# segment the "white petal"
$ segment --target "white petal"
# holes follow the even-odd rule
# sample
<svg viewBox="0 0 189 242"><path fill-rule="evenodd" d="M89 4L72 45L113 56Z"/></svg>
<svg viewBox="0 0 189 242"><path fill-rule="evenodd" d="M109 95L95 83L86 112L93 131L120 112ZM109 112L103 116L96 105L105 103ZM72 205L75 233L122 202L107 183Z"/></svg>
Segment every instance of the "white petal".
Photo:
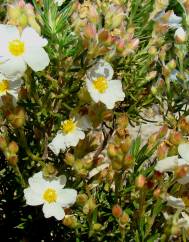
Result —
<svg viewBox="0 0 189 242"><path fill-rule="evenodd" d="M61 206L65 207L69 207L75 203L77 195L77 191L74 189L63 189L59 191L58 194L58 198L57 202L61 204Z"/></svg>
<svg viewBox="0 0 189 242"><path fill-rule="evenodd" d="M65 143L65 139L63 134L60 130L60 132L58 132L56 136L48 146L54 153L54 154L58 155L60 151L60 150L65 151L66 147Z"/></svg>
<svg viewBox="0 0 189 242"><path fill-rule="evenodd" d="M85 138L85 133L81 130L77 128L73 133L68 134L64 136L65 140L65 143L66 147L74 146L75 147L78 143L80 139L81 139L81 140Z"/></svg>
<svg viewBox="0 0 189 242"><path fill-rule="evenodd" d="M20 37L19 31L17 27L13 25L6 25L0 24L0 34L1 38L0 39L0 43L5 42L3 43L8 42L12 40L16 40L21 38Z"/></svg>
<svg viewBox="0 0 189 242"><path fill-rule="evenodd" d="M1 64L0 65L0 72L5 75L8 79L17 79L21 77L24 73L26 69L26 65L22 57L16 58L12 57L7 61Z"/></svg>
<svg viewBox="0 0 189 242"><path fill-rule="evenodd" d="M189 144L187 143L184 144L180 144L178 147L178 151L181 157L187 161L188 161L189 164Z"/></svg>
<svg viewBox="0 0 189 242"><path fill-rule="evenodd" d="M91 80L87 79L86 82L87 89L90 95L94 102L96 102L96 103L100 101L101 95L94 87L93 82Z"/></svg>
<svg viewBox="0 0 189 242"><path fill-rule="evenodd" d="M53 216L58 220L62 220L64 218L65 214L64 209L59 205L61 204L55 203L45 203L43 206L43 210L42 208L45 218L48 218Z"/></svg>
<svg viewBox="0 0 189 242"><path fill-rule="evenodd" d="M37 172L39 173L35 173L32 177L30 177L28 181L31 189L37 193L41 195L42 195L42 194L44 190L48 185L48 181L46 181L43 177L43 176L42 172Z"/></svg>
<svg viewBox="0 0 189 242"><path fill-rule="evenodd" d="M106 105L108 109L113 109L117 101L123 101L125 97L125 95L122 89L122 84L120 80L111 80L110 82L109 80L108 88L101 96L100 101Z"/></svg>
<svg viewBox="0 0 189 242"><path fill-rule="evenodd" d="M162 160L158 161L154 169L157 171L161 172L172 171L177 167L178 163L178 156L171 156L173 157L168 157Z"/></svg>
<svg viewBox="0 0 189 242"><path fill-rule="evenodd" d="M54 190L59 190L63 188L65 186L67 179L65 175L62 175L49 182L49 185L50 187L56 189Z"/></svg>
<svg viewBox="0 0 189 242"><path fill-rule="evenodd" d="M189 165L189 162L181 158L179 158L178 161L178 166Z"/></svg>
<svg viewBox="0 0 189 242"><path fill-rule="evenodd" d="M49 64L50 61L48 55L44 49L40 47L30 47L28 48L27 48L25 53L24 54L24 59L26 62L31 68L32 69L37 72L37 71L41 71L45 69Z"/></svg>
<svg viewBox="0 0 189 242"><path fill-rule="evenodd" d="M48 41L44 38L41 37L34 29L30 27L26 27L23 31L21 36L21 40L25 43L26 47L26 48L31 47L43 47L47 45Z"/></svg>
<svg viewBox="0 0 189 242"><path fill-rule="evenodd" d="M87 71L87 78L91 80L91 81L96 79L97 77L104 76L107 80L111 80L113 76L114 71L113 70L113 69L109 63L102 59L100 60L93 66Z"/></svg>
<svg viewBox="0 0 189 242"><path fill-rule="evenodd" d="M175 208L185 208L185 205L182 199L181 198L177 198L172 196L168 196L166 197L167 205Z"/></svg>
<svg viewBox="0 0 189 242"><path fill-rule="evenodd" d="M26 204L30 205L31 206L35 206L43 204L43 199L42 201L41 196L38 195L40 194L35 193L31 188L28 188L24 189L24 196L26 200Z"/></svg>
<svg viewBox="0 0 189 242"><path fill-rule="evenodd" d="M187 175L177 180L177 182L183 185L187 184L188 182L189 184L189 172Z"/></svg>

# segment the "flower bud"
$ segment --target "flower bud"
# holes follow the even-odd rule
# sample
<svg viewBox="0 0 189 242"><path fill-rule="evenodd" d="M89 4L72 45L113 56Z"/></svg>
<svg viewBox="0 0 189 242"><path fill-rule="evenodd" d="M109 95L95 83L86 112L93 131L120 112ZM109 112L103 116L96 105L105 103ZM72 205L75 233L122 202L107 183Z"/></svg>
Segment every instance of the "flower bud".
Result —
<svg viewBox="0 0 189 242"><path fill-rule="evenodd" d="M53 163L50 162L46 164L45 165L43 169L43 173L44 177L52 177L56 176L56 175L58 172L56 168L54 167Z"/></svg>
<svg viewBox="0 0 189 242"><path fill-rule="evenodd" d="M160 128L159 133L159 138L162 138L167 134L168 130L168 126L165 124Z"/></svg>
<svg viewBox="0 0 189 242"><path fill-rule="evenodd" d="M176 68L176 61L173 59L167 63L167 67L170 68L168 69L172 71L173 70Z"/></svg>
<svg viewBox="0 0 189 242"><path fill-rule="evenodd" d="M167 156L168 151L168 147L166 143L164 142L163 142L158 146L157 151L157 156L158 160L162 160L163 159Z"/></svg>
<svg viewBox="0 0 189 242"><path fill-rule="evenodd" d="M122 115L118 117L117 121L117 125L121 128L127 128L128 124L129 123L128 118L126 114L122 114Z"/></svg>
<svg viewBox="0 0 189 242"><path fill-rule="evenodd" d="M5 137L4 136L0 136L0 148L3 152L7 147L7 142Z"/></svg>
<svg viewBox="0 0 189 242"><path fill-rule="evenodd" d="M18 107L13 111L15 112L11 113L8 115L8 119L13 126L13 127L18 128L22 127L25 123L25 112L23 108Z"/></svg>
<svg viewBox="0 0 189 242"><path fill-rule="evenodd" d="M16 154L18 152L19 148L16 142L15 141L11 141L8 146L8 151L13 154Z"/></svg>
<svg viewBox="0 0 189 242"><path fill-rule="evenodd" d="M67 165L73 166L74 162L75 164L75 158L73 154L72 156L72 154L68 152L69 153L66 153L64 161Z"/></svg>
<svg viewBox="0 0 189 242"><path fill-rule="evenodd" d="M77 218L73 215L65 215L64 219L63 220L63 224L67 227L71 228L72 229L76 228L78 225Z"/></svg>
<svg viewBox="0 0 189 242"><path fill-rule="evenodd" d="M134 160L132 156L130 155L126 155L123 161L123 167L126 169L131 168L129 167L133 166L134 162Z"/></svg>
<svg viewBox="0 0 189 242"><path fill-rule="evenodd" d="M112 208L112 214L114 217L119 218L122 214L123 212L121 207L117 204L115 204Z"/></svg>
<svg viewBox="0 0 189 242"><path fill-rule="evenodd" d="M100 17L95 6L96 5L90 5L89 9L88 10L88 18L91 23L96 24L100 21Z"/></svg>
<svg viewBox="0 0 189 242"><path fill-rule="evenodd" d="M82 193L83 194L78 194L77 196L76 203L79 205L83 206L86 202L88 200L88 196L86 194Z"/></svg>
<svg viewBox="0 0 189 242"><path fill-rule="evenodd" d="M97 205L96 206L96 202L94 198L90 197L86 202L83 208L83 212L84 214L88 214L93 212Z"/></svg>
<svg viewBox="0 0 189 242"><path fill-rule="evenodd" d="M120 145L121 149L124 153L127 153L129 150L131 146L132 142L132 140L130 136L127 136L122 142Z"/></svg>
<svg viewBox="0 0 189 242"><path fill-rule="evenodd" d="M187 38L187 34L185 30L181 27L180 27L175 31L175 35L174 36L176 44L182 44L186 42Z"/></svg>
<svg viewBox="0 0 189 242"><path fill-rule="evenodd" d="M120 224L123 225L127 224L129 220L129 218L128 214L124 212L119 219Z"/></svg>
<svg viewBox="0 0 189 242"><path fill-rule="evenodd" d="M115 145L113 144L109 144L107 150L108 156L111 157L115 157L117 154L117 150Z"/></svg>
<svg viewBox="0 0 189 242"><path fill-rule="evenodd" d="M14 166L16 166L18 161L18 156L14 154L12 155L11 153L7 152L5 152L5 156L7 160L9 165Z"/></svg>
<svg viewBox="0 0 189 242"><path fill-rule="evenodd" d="M88 38L89 39L94 39L96 35L96 30L95 26L91 24L87 24L84 28L83 33L84 31L84 36Z"/></svg>
<svg viewBox="0 0 189 242"><path fill-rule="evenodd" d="M153 195L156 199L160 197L161 191L161 189L160 188L156 188L153 193Z"/></svg>
<svg viewBox="0 0 189 242"><path fill-rule="evenodd" d="M112 160L112 164L111 162L112 166L113 170L114 170L118 171L122 169L123 166L122 161L118 160L120 159L118 159Z"/></svg>
<svg viewBox="0 0 189 242"><path fill-rule="evenodd" d="M148 50L148 53L153 56L155 56L157 53L157 48L155 46L151 46Z"/></svg>
<svg viewBox="0 0 189 242"><path fill-rule="evenodd" d="M171 132L171 133L169 137L169 140L172 144L177 145L181 143L183 139L183 138L180 132L176 131L175 131Z"/></svg>
<svg viewBox="0 0 189 242"><path fill-rule="evenodd" d="M187 175L187 174L189 170L189 166L185 165L181 166L180 166L175 169L175 175L177 178L181 178Z"/></svg>
<svg viewBox="0 0 189 242"><path fill-rule="evenodd" d="M148 73L146 77L146 80L150 81L151 80L155 78L157 74L157 71L152 71Z"/></svg>
<svg viewBox="0 0 189 242"><path fill-rule="evenodd" d="M188 134L189 134L189 120L188 122L187 117L182 117L179 121L179 127L182 131L183 133Z"/></svg>
<svg viewBox="0 0 189 242"><path fill-rule="evenodd" d="M143 188L146 182L146 178L142 175L140 175L136 178L135 183L136 187L139 188Z"/></svg>
<svg viewBox="0 0 189 242"><path fill-rule="evenodd" d="M94 231L98 231L101 230L102 226L102 224L98 223L94 223L96 224L93 224L92 228Z"/></svg>

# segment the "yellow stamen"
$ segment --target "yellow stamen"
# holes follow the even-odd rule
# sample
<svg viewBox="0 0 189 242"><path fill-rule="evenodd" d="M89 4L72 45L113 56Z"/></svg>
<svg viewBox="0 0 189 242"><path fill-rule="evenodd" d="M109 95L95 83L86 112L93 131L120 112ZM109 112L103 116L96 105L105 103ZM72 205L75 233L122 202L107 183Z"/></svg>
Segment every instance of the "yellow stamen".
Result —
<svg viewBox="0 0 189 242"><path fill-rule="evenodd" d="M46 189L43 195L43 199L49 203L56 202L57 198L57 194L55 190L51 188L47 188L49 189Z"/></svg>
<svg viewBox="0 0 189 242"><path fill-rule="evenodd" d="M99 77L93 81L93 85L96 90L97 90L99 91L97 92L104 93L108 87L108 83L106 78L102 76L100 77Z"/></svg>
<svg viewBox="0 0 189 242"><path fill-rule="evenodd" d="M9 51L10 51L12 55L17 56L19 56L23 54L25 50L25 46L24 42L22 42L19 40L12 40L14 41L10 41L9 44Z"/></svg>
<svg viewBox="0 0 189 242"><path fill-rule="evenodd" d="M4 80L0 82L0 93L3 93L7 91L8 89L9 91L9 81L8 80Z"/></svg>
<svg viewBox="0 0 189 242"><path fill-rule="evenodd" d="M75 122L71 119L67 120L66 119L63 123L61 128L64 133L67 134L73 132L75 130L76 126Z"/></svg>

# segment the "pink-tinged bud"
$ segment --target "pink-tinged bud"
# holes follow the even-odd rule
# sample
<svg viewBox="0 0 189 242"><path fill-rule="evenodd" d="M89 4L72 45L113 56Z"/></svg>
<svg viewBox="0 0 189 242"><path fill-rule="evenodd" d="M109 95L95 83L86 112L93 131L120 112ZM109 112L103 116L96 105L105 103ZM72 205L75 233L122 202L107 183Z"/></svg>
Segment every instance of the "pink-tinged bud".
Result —
<svg viewBox="0 0 189 242"><path fill-rule="evenodd" d="M161 193L161 189L160 188L156 188L153 193L153 195L156 199L160 197Z"/></svg>
<svg viewBox="0 0 189 242"><path fill-rule="evenodd" d="M182 44L186 42L187 38L187 34L185 30L181 27L179 28L175 31L174 39L175 37L175 42L178 44Z"/></svg>
<svg viewBox="0 0 189 242"><path fill-rule="evenodd" d="M157 156L158 160L162 160L163 159L167 156L168 152L168 148L169 149L165 142L163 142L158 146L157 151Z"/></svg>
<svg viewBox="0 0 189 242"><path fill-rule="evenodd" d="M11 141L8 146L8 149L10 153L12 153L16 154L18 152L19 148L16 142L15 141Z"/></svg>
<svg viewBox="0 0 189 242"><path fill-rule="evenodd" d="M134 50L134 49L138 48L139 44L139 39L136 38L134 39L130 42L130 48Z"/></svg>
<svg viewBox="0 0 189 242"><path fill-rule="evenodd" d="M142 175L140 175L136 178L135 183L136 187L139 188L143 188L146 182L146 178Z"/></svg>
<svg viewBox="0 0 189 242"><path fill-rule="evenodd" d="M91 5L89 8L88 17L89 21L93 23L93 24L97 24L98 23L100 19L99 15L95 6Z"/></svg>
<svg viewBox="0 0 189 242"><path fill-rule="evenodd" d="M165 124L160 128L159 133L159 138L162 138L167 134L168 130L168 126Z"/></svg>
<svg viewBox="0 0 189 242"><path fill-rule="evenodd" d="M33 13L34 8L32 4L28 3L27 2L26 7L27 9L32 11Z"/></svg>
<svg viewBox="0 0 189 242"><path fill-rule="evenodd" d="M94 39L96 35L96 29L94 25L92 24L87 24L84 28L84 30L83 31L85 36L90 39Z"/></svg>
<svg viewBox="0 0 189 242"><path fill-rule="evenodd" d="M168 24L156 23L154 27L155 32L159 35L159 34L163 34L167 33L169 28Z"/></svg>
<svg viewBox="0 0 189 242"><path fill-rule="evenodd" d="M188 174L189 170L189 166L185 165L183 166L177 167L175 171L175 174L176 178L180 178L184 177Z"/></svg>
<svg viewBox="0 0 189 242"><path fill-rule="evenodd" d="M24 0L20 0L18 1L18 5L20 8L24 8L26 4Z"/></svg>
<svg viewBox="0 0 189 242"><path fill-rule="evenodd" d="M146 77L146 80L150 81L150 80L154 79L157 75L157 71L152 71L148 73Z"/></svg>
<svg viewBox="0 0 189 242"><path fill-rule="evenodd" d="M100 42L104 42L108 40L109 36L109 32L106 30L103 29L99 31L98 35L98 39Z"/></svg>
<svg viewBox="0 0 189 242"><path fill-rule="evenodd" d="M134 161L134 157L133 159L132 155L126 155L123 161L123 165L125 169L127 169L131 167L132 165L133 167Z"/></svg>
<svg viewBox="0 0 189 242"><path fill-rule="evenodd" d="M0 148L3 152L7 147L7 142L5 137L4 136L0 136Z"/></svg>
<svg viewBox="0 0 189 242"><path fill-rule="evenodd" d="M186 117L182 117L179 121L179 127L182 131L183 132L186 134L188 134L189 132L189 122Z"/></svg>
<svg viewBox="0 0 189 242"><path fill-rule="evenodd" d="M121 207L117 204L113 206L112 209L112 215L117 218L119 218L122 214L123 212Z"/></svg>
<svg viewBox="0 0 189 242"><path fill-rule="evenodd" d="M183 138L180 132L176 131L172 131L174 132L171 132L169 139L169 140L172 144L177 145L181 143L183 139Z"/></svg>
<svg viewBox="0 0 189 242"><path fill-rule="evenodd" d="M116 47L117 51L122 52L123 52L126 46L125 40L124 39L120 39L116 41Z"/></svg>

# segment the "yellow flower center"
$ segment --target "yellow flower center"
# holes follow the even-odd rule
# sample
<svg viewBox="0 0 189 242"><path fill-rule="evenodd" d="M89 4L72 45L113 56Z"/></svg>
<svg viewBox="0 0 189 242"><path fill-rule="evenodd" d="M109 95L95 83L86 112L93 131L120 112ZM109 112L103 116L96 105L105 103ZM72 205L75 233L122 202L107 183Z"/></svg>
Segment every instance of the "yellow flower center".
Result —
<svg viewBox="0 0 189 242"><path fill-rule="evenodd" d="M61 128L64 133L66 134L70 133L74 131L76 127L76 125L72 119L68 119L70 120L65 120L63 123Z"/></svg>
<svg viewBox="0 0 189 242"><path fill-rule="evenodd" d="M104 93L108 87L108 83L106 78L102 76L100 77L99 77L93 81L93 84L95 89L99 91L97 92Z"/></svg>
<svg viewBox="0 0 189 242"><path fill-rule="evenodd" d="M57 194L55 190L51 188L47 188L49 189L46 189L43 195L43 199L49 203L56 202L57 198Z"/></svg>
<svg viewBox="0 0 189 242"><path fill-rule="evenodd" d="M9 51L10 51L12 55L17 56L19 56L23 54L25 50L25 46L24 42L22 42L19 40L12 40L14 41L10 41L9 44Z"/></svg>
<svg viewBox="0 0 189 242"><path fill-rule="evenodd" d="M8 80L4 80L0 82L0 94L6 92L9 88L9 81Z"/></svg>

